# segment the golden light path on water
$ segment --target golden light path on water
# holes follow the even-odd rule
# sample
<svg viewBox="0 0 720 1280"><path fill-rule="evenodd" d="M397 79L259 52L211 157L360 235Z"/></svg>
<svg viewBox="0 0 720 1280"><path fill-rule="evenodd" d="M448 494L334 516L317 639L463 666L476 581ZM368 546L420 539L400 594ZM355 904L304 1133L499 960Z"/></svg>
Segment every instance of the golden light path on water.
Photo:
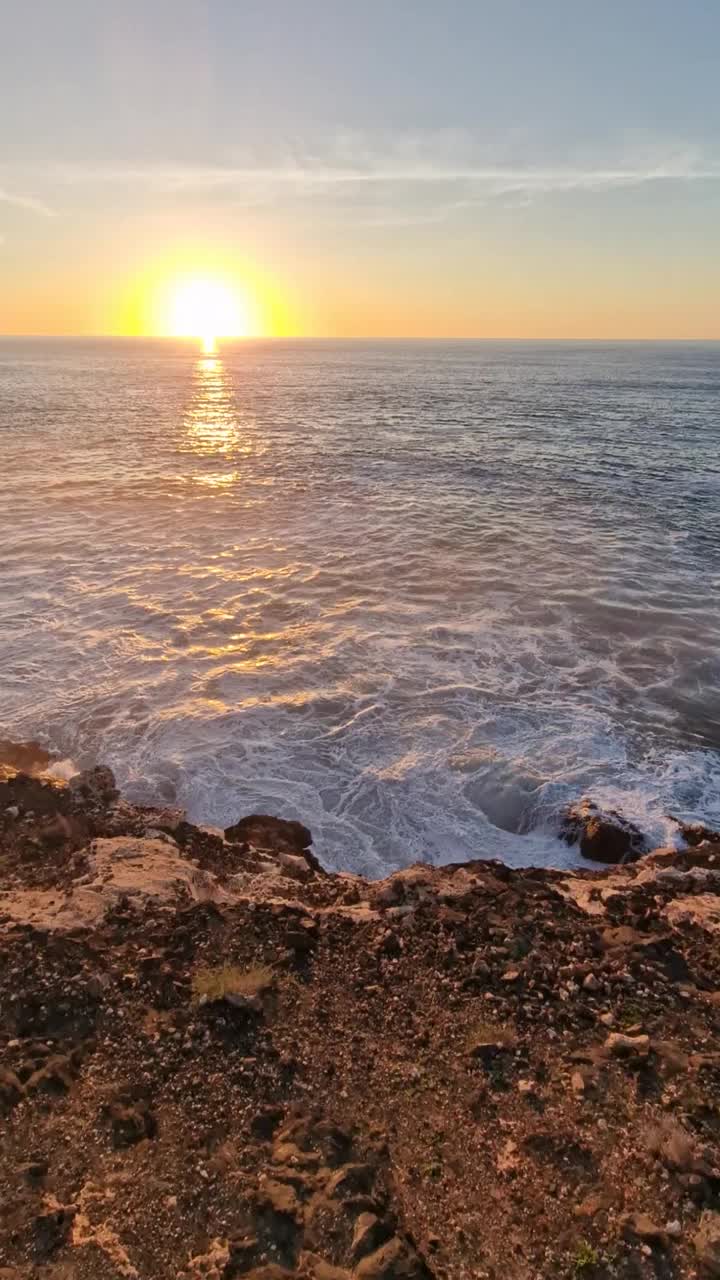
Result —
<svg viewBox="0 0 720 1280"><path fill-rule="evenodd" d="M74 768L106 760L131 799L186 807L192 820L226 827L242 813L271 812L306 822L327 865L376 875L423 858L452 861L481 855L525 865L567 865L579 856L556 836L563 806L584 794L622 812L660 845L674 838L669 813L718 825L720 797L717 547L720 439L717 418L718 354L701 346L289 343L216 336L217 349L205 351L199 328L170 342L0 340L0 366L6 403L0 592L4 659L0 706L3 737L44 741Z"/></svg>
<svg viewBox="0 0 720 1280"><path fill-rule="evenodd" d="M188 408L185 423L186 431L185 448L197 456L208 458L214 457L237 461L238 456L253 453L253 446L241 432L231 382L214 339L203 339L203 352L194 366L193 392ZM237 465L222 470L200 474L195 477L204 486L220 489L235 484L239 478Z"/></svg>

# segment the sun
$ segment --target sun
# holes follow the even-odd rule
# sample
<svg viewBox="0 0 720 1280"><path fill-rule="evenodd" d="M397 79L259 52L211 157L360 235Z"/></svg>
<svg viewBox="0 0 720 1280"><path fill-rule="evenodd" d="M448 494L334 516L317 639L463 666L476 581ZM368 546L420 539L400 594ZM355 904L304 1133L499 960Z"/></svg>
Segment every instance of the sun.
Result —
<svg viewBox="0 0 720 1280"><path fill-rule="evenodd" d="M180 281L172 288L170 303L170 331L174 337L199 337L207 349L212 349L217 338L248 336L250 329L249 310L246 302L237 291L223 281L210 278L193 278Z"/></svg>

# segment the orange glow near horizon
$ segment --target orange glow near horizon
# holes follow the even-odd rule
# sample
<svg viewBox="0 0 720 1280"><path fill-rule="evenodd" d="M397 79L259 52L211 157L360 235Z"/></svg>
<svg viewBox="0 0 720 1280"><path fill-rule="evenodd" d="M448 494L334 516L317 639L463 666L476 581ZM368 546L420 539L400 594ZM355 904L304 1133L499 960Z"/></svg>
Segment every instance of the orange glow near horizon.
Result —
<svg viewBox="0 0 720 1280"><path fill-rule="evenodd" d="M130 336L184 337L196 339L209 350L214 349L216 340L283 336L299 328L291 295L251 259L198 244L177 246L154 259L149 258L123 282L119 281L109 330Z"/></svg>

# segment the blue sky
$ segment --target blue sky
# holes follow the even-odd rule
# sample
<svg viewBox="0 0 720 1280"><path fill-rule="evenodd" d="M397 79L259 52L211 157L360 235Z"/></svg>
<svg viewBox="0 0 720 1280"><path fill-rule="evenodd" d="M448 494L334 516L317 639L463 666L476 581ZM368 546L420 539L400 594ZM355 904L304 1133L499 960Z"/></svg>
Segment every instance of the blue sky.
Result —
<svg viewBox="0 0 720 1280"><path fill-rule="evenodd" d="M123 3L0 0L3 37L0 60L0 328L117 329L125 281L150 280L155 263L198 257L232 273L246 269L289 299L287 327L305 332L375 332L720 337L720 4L695 0L680 5L661 0L523 2L287 0L148 0Z"/></svg>

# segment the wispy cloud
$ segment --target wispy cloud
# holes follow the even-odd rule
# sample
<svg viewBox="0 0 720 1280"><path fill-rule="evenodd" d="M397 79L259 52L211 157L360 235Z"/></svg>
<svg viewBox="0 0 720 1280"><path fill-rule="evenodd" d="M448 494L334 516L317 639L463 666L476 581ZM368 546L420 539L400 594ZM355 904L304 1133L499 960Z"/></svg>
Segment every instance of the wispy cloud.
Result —
<svg viewBox="0 0 720 1280"><path fill-rule="evenodd" d="M159 192L245 190L282 186L288 191L312 194L335 188L382 187L464 187L490 195L518 194L533 197L551 192L594 191L664 182L694 182L720 179L720 157L708 157L688 143L630 140L617 146L613 154L563 158L542 162L529 139L522 140L523 154L518 156L518 140L490 145L463 131L446 130L437 132L364 134L344 131L313 145L290 139L269 158L267 151L231 156L227 163L76 166L71 164L54 166L52 178L66 184L101 183L141 187Z"/></svg>
<svg viewBox="0 0 720 1280"><path fill-rule="evenodd" d="M228 202L247 209L308 201L328 216L375 228L429 225L463 216L463 212L497 200L520 208L552 195L593 194L633 188L720 181L720 157L685 142L634 137L622 139L611 149L549 155L529 138L515 136L489 142L463 131L446 130L411 133L373 133L341 132L316 141L286 139L268 147L229 154L213 163L56 163L41 170L16 170L11 184L51 191L58 206L66 204L65 191L85 192L103 186L121 190L130 203L164 195ZM54 211L38 198L0 189L0 200L50 217Z"/></svg>
<svg viewBox="0 0 720 1280"><path fill-rule="evenodd" d="M497 194L520 192L532 194L581 190L589 191L662 182L686 182L720 180L720 166L683 167L670 165L643 167L622 166L593 168L566 166L539 167L525 166L465 166L461 167L425 166L374 169L323 166L295 167L173 166L159 165L144 167L101 167L92 169L63 166L53 171L56 178L67 183L105 183L142 186L160 191L199 190L206 191L271 184L310 189L355 185L470 184L484 187Z"/></svg>
<svg viewBox="0 0 720 1280"><path fill-rule="evenodd" d="M0 203L11 205L46 217L50 217L54 216L54 210L49 207L46 203L34 197L16 193L0 188Z"/></svg>

